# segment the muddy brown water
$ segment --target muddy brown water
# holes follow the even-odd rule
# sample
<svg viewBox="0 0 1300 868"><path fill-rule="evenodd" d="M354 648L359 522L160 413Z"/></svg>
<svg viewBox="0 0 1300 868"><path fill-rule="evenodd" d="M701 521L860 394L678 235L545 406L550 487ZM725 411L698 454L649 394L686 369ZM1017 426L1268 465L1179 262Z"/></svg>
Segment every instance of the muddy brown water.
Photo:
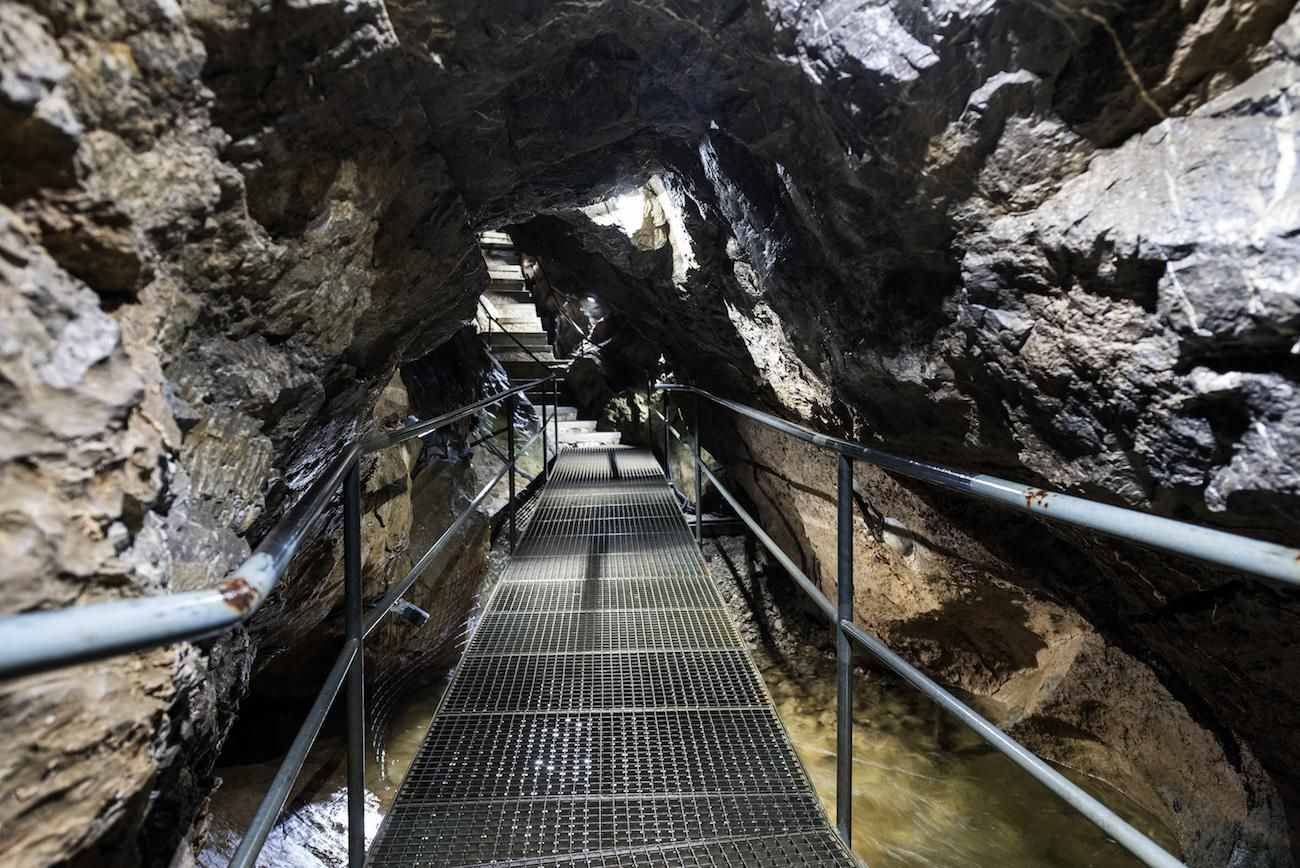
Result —
<svg viewBox="0 0 1300 868"><path fill-rule="evenodd" d="M856 680L854 690L853 850L870 865L914 868L966 868L973 866L1059 866L1065 868L1140 866L1140 862L971 732L909 687L883 676ZM761 653L754 655L792 741L832 821L835 815L836 731L834 668L828 660L796 672ZM1115 790L1091 778L1061 768L1063 773L1171 852L1178 854L1176 839L1167 826Z"/></svg>

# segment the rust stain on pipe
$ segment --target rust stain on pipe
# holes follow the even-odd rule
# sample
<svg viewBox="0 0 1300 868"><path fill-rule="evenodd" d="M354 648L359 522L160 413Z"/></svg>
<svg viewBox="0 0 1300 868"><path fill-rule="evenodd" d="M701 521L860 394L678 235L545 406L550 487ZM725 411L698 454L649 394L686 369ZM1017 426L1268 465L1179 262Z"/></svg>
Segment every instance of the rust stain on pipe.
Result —
<svg viewBox="0 0 1300 868"><path fill-rule="evenodd" d="M1035 488L1028 488L1025 493L1026 507L1031 509L1036 506L1045 510L1050 507L1049 499L1053 492Z"/></svg>
<svg viewBox="0 0 1300 868"><path fill-rule="evenodd" d="M241 615L246 614L252 607L259 594L252 585L241 577L235 577L221 586L220 591L223 601Z"/></svg>

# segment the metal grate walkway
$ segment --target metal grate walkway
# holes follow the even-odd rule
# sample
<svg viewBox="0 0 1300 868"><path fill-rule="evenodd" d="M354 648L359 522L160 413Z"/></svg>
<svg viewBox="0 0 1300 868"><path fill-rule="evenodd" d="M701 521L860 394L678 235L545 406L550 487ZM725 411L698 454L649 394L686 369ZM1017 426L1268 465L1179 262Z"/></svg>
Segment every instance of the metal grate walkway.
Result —
<svg viewBox="0 0 1300 868"><path fill-rule="evenodd" d="M551 865L592 866L770 866L857 865L831 829L754 667L712 583L655 459L649 452L614 448L565 451L558 459L515 555L485 609L484 615L371 850L371 866Z"/></svg>

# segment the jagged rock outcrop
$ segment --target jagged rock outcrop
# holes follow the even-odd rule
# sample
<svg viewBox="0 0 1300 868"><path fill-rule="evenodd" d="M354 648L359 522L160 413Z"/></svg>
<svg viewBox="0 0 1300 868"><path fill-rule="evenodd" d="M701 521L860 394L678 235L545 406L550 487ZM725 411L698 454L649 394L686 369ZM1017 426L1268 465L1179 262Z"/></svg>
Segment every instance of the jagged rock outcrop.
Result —
<svg viewBox="0 0 1300 868"><path fill-rule="evenodd" d="M0 564L9 612L204 585L234 566L341 442L374 424L374 404L397 368L446 342L469 316L484 279L470 227L511 225L560 290L601 298L615 391L661 352L678 376L837 432L915 454L1285 540L1300 516L1300 419L1295 398L1300 180L1295 171L1300 15L1289 0L884 3L877 0L545 4L513 0L255 4L238 1L0 5ZM1198 758L1222 775L1225 809L1174 821L1197 865L1269 856L1287 865L1274 786L1300 829L1298 602L1265 586L1088 538L1003 519L879 475L859 474L861 496L895 504L864 544L862 589L885 579L907 589L897 610L876 597L859 600L860 616L962 687L1003 698L1030 734L1034 720L1068 722L1085 736L1041 745L1166 807ZM336 596L323 543L248 634L5 686L0 711L18 741L0 760L14 795L0 803L5 858L162 864L188 836L259 645L296 645L326 617ZM782 478L777 444L719 425L705 439L754 500L796 526L782 537L811 560L831 561L818 510ZM967 651L924 641L921 620L934 612L932 629L958 623L1071 647L1069 662L992 643ZM1134 703L1200 746L1155 769L1153 747L1106 722ZM958 582L917 538L959 539L953 551L988 567ZM595 202L641 189L641 225L621 230ZM464 358L429 385L450 396L480 380ZM372 555L396 571L403 555L400 531ZM382 472L420 475L407 456Z"/></svg>

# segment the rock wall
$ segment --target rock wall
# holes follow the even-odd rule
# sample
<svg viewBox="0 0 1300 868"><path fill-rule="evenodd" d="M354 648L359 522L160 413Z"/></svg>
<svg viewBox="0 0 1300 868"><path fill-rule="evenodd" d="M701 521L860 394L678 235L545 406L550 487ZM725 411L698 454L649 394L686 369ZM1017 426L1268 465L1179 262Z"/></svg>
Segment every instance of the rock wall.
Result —
<svg viewBox="0 0 1300 868"><path fill-rule="evenodd" d="M453 189L380 4L110 3L0 2L0 529L0 578L7 613L210 585L237 564L336 449L371 425L372 406L398 365L445 341L468 319L485 276L460 199ZM253 627L200 647L182 646L10 683L0 688L0 718L13 736L0 757L6 792L0 800L0 860L8 864L167 864L186 839L212 784L211 769L251 673L254 648L308 636L339 595L319 560L292 575ZM473 386L480 374L465 368L447 375Z"/></svg>

